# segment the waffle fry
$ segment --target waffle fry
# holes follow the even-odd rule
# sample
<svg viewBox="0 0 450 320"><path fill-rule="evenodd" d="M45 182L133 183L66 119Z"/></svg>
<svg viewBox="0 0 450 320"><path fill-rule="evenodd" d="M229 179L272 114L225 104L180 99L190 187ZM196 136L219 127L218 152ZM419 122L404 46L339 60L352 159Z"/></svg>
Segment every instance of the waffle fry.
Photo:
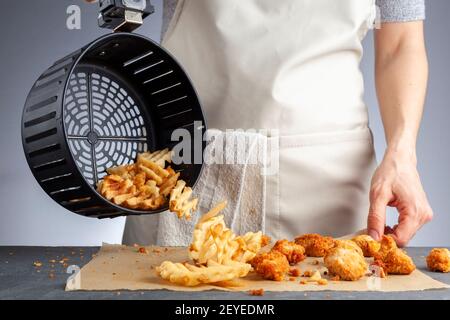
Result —
<svg viewBox="0 0 450 320"><path fill-rule="evenodd" d="M159 166L164 168L166 162L171 163L172 161L172 151L166 148L166 149L158 151L152 152L154 153L149 152L143 153L141 155L142 157L155 163Z"/></svg>
<svg viewBox="0 0 450 320"><path fill-rule="evenodd" d="M164 261L156 270L161 277L162 278L176 284L187 286L193 286L210 283L214 283L231 280L240 277L245 277L252 268L249 264L231 261L226 264L222 264L212 261L208 261L206 266L196 266L186 263L185 264L179 263L175 263L168 261Z"/></svg>
<svg viewBox="0 0 450 320"><path fill-rule="evenodd" d="M255 233L249 232L242 236L236 236L225 224L223 215L218 215L226 206L227 202L221 202L200 218L194 230L192 243L189 248L189 255L197 265L186 263L175 263L168 261L163 262L157 269L158 274L164 279L176 284L186 286L194 286L209 283L215 283L233 280L234 278L245 277L253 267L247 262L254 258L261 248L269 242L269 238L265 236L260 232ZM178 183L175 190L179 193L186 186L182 183Z"/></svg>
<svg viewBox="0 0 450 320"><path fill-rule="evenodd" d="M260 232L254 233L250 232L242 236L237 236L229 229L225 225L223 215L216 215L225 208L226 202L220 203L209 212L201 217L194 230L192 243L189 249L190 258L199 264L204 264L210 260L220 263L231 260L244 263L249 261L255 257L263 245L267 244L267 238Z"/></svg>
<svg viewBox="0 0 450 320"><path fill-rule="evenodd" d="M180 175L180 173L176 173L174 170L169 167L168 169L169 175L163 182L160 186L160 193L164 196L169 196L171 191L175 186L177 182Z"/></svg>
<svg viewBox="0 0 450 320"><path fill-rule="evenodd" d="M182 180L179 180L174 188L173 188L170 193L169 210L177 214L179 218L184 216L189 220L191 216L191 211L195 211L197 208L198 199L194 199L190 200L192 194L192 190L190 187L186 187L186 183Z"/></svg>
<svg viewBox="0 0 450 320"><path fill-rule="evenodd" d="M192 190L183 180L179 180L180 173L174 171L170 166L165 168L166 163L171 163L172 152L167 149L151 153L149 152L139 154L135 163L113 167L106 170L108 174L103 180L98 183L97 188L98 192L108 200L118 205L137 210L156 210L161 208L169 202L171 204L169 210L177 214L179 218L186 217L188 220L197 208L198 199L191 199L192 194Z"/></svg>

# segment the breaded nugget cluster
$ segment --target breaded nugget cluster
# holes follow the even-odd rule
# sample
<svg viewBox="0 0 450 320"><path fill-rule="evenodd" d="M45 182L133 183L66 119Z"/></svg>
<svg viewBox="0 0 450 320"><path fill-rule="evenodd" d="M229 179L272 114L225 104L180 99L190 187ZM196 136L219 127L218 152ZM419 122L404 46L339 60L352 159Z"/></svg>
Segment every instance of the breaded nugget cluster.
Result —
<svg viewBox="0 0 450 320"><path fill-rule="evenodd" d="M327 250L331 249L334 245L334 239L330 237L317 234L306 234L295 238L295 243L299 244L305 248L305 252L307 256L312 257L324 257L327 251Z"/></svg>
<svg viewBox="0 0 450 320"><path fill-rule="evenodd" d="M289 263L285 255L278 251L274 250L269 252L259 254L254 258L250 262L251 266L254 268L255 272L261 275L265 279L278 281L282 281L287 273L288 273L290 268Z"/></svg>
<svg viewBox="0 0 450 320"><path fill-rule="evenodd" d="M290 265L294 265L305 259L305 249L300 245L284 239L282 240L278 240L269 252L259 254L250 262L256 273L260 274L264 278L269 280L282 281L290 270Z"/></svg>
<svg viewBox="0 0 450 320"><path fill-rule="evenodd" d="M427 264L428 268L432 271L436 271L443 272L445 273L450 272L450 251L446 248L435 248L430 251L430 252L426 259Z"/></svg>
<svg viewBox="0 0 450 320"><path fill-rule="evenodd" d="M347 240L336 240L334 247L328 250L324 258L324 262L329 271L332 275L339 276L340 279L350 281L356 281L366 274L368 267L367 263L363 256L362 251L354 242Z"/></svg>
<svg viewBox="0 0 450 320"><path fill-rule="evenodd" d="M293 265L305 259L305 248L302 246L293 242L291 242L285 239L281 240L278 240L275 244L272 249L274 251L278 251L284 255L285 255L289 263Z"/></svg>
<svg viewBox="0 0 450 320"><path fill-rule="evenodd" d="M379 251L380 247L381 246L379 242L375 241L371 236L367 235L358 235L352 239L362 250L365 257L374 257L377 252Z"/></svg>
<svg viewBox="0 0 450 320"><path fill-rule="evenodd" d="M378 265L382 267L387 274L407 275L413 272L416 268L416 267L413 261L406 253L406 252L398 248L395 241L391 236L387 235L383 235L381 242L380 250L375 254L375 260Z"/></svg>

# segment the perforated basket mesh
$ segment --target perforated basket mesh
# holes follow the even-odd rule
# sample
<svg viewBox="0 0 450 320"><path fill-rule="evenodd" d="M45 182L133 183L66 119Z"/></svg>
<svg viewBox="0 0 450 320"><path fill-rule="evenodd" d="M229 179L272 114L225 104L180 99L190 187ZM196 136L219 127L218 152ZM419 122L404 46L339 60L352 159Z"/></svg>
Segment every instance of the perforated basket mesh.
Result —
<svg viewBox="0 0 450 320"><path fill-rule="evenodd" d="M108 35L97 40L80 50L58 61L43 74L34 85L26 101L22 122L22 137L26 158L34 175L44 190L56 201L69 210L83 215L102 218L134 214L157 213L168 208L148 212L126 209L109 202L95 191L96 184L105 174L106 168L133 162L139 152L173 147L176 142L171 141L172 132L179 128L188 129L193 137L196 130L201 134L207 129L201 107L194 89L186 74L173 58L164 50L150 40L136 34L122 33ZM189 185L194 185L201 171L202 164L182 164L174 167ZM202 141L199 147L192 138L190 153L202 151L205 146Z"/></svg>

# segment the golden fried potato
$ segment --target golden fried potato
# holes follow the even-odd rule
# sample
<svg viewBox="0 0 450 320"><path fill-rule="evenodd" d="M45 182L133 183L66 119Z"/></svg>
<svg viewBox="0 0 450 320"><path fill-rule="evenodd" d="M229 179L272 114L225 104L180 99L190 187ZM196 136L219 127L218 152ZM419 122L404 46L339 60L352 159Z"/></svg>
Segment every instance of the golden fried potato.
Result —
<svg viewBox="0 0 450 320"><path fill-rule="evenodd" d="M266 244L267 238L260 232L254 233L250 232L242 236L237 236L229 229L225 226L223 215L216 215L226 207L226 202L220 203L209 212L202 216L194 229L193 239L189 249L189 255L196 263L203 264L210 260L218 262L226 261L230 260L242 262L246 262L250 260L258 253L262 246Z"/></svg>
<svg viewBox="0 0 450 320"><path fill-rule="evenodd" d="M179 218L185 217L188 220L191 216L192 212L196 210L199 199L189 199L192 193L192 189L186 185L185 181L179 180L180 174L174 171L170 166L165 168L166 162L171 163L172 152L167 149L159 151L142 153L138 155L136 163L114 167L110 168L106 170L108 174L97 185L98 192L108 200L118 205L137 210L154 210L162 208L167 202L170 195L169 210L177 214Z"/></svg>
<svg viewBox="0 0 450 320"><path fill-rule="evenodd" d="M379 251L381 244L373 239L371 236L367 235L359 235L350 240L355 242L362 250L365 257L374 257L375 254Z"/></svg>
<svg viewBox="0 0 450 320"><path fill-rule="evenodd" d="M186 263L175 263L168 261L164 261L156 270L160 277L173 283L185 286L196 286L202 284L215 283L223 281L228 281L240 277L245 277L252 268L249 264L231 261L221 264L209 260L206 266L196 266Z"/></svg>
<svg viewBox="0 0 450 320"><path fill-rule="evenodd" d="M288 260L285 255L278 251L269 251L271 252L263 253L259 254L253 258L250 262L251 266L254 268L255 272L261 275L265 279L278 281L282 281L285 277L288 272L289 272L290 268Z"/></svg>
<svg viewBox="0 0 450 320"><path fill-rule="evenodd" d="M148 152L142 153L141 155L142 157L155 163L161 167L164 168L166 162L171 163L172 161L172 151L170 151L167 147L166 149L153 152L154 153Z"/></svg>
<svg viewBox="0 0 450 320"><path fill-rule="evenodd" d="M312 257L321 257L325 256L326 252L334 246L334 239L330 237L324 236L317 234L306 234L295 238L295 243L302 245L305 249L306 255Z"/></svg>
<svg viewBox="0 0 450 320"><path fill-rule="evenodd" d="M191 188L186 186L186 182L179 180L174 188L171 190L170 194L169 207L170 211L176 213L179 218L186 217L186 219L190 219L191 215L191 212L196 211L197 207L198 199L191 199L192 192Z"/></svg>
<svg viewBox="0 0 450 320"><path fill-rule="evenodd" d="M379 250L375 255L375 259L379 264L383 266L384 271L388 274L408 275L414 271L416 267L413 261L406 253L406 252L398 248L394 239L389 235L383 235L381 242L381 246Z"/></svg>
<svg viewBox="0 0 450 320"><path fill-rule="evenodd" d="M281 240L278 240L275 244L272 249L272 251L278 251L284 255L285 255L289 263L289 264L293 265L305 259L305 248L302 246L293 242L291 242L285 239Z"/></svg>
<svg viewBox="0 0 450 320"><path fill-rule="evenodd" d="M450 272L450 251L446 248L435 248L430 251L430 252L426 259L427 264L428 268L432 271L436 271L443 272L445 273Z"/></svg>
<svg viewBox="0 0 450 320"><path fill-rule="evenodd" d="M358 280L365 275L368 269L367 263L363 255L353 248L349 247L345 247L345 243L342 247L338 245L328 250L324 258L324 262L329 271L332 275L339 276L340 280L354 281Z"/></svg>
<svg viewBox="0 0 450 320"><path fill-rule="evenodd" d="M237 243L237 248L232 256L232 260L236 261L247 262L254 258L261 248L268 244L270 241L270 237L266 236L260 231L255 233L253 232L249 232L242 236L237 236L232 240Z"/></svg>

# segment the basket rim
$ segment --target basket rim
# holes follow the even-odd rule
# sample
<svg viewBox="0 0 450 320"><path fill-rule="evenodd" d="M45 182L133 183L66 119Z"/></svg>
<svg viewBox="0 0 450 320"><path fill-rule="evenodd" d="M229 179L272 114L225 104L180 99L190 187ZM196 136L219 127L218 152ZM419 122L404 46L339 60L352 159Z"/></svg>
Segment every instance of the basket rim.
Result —
<svg viewBox="0 0 450 320"><path fill-rule="evenodd" d="M75 69L86 54L99 43L109 38L124 36L139 38L148 42L157 47L170 57L185 75L196 97L202 118L205 132L208 128L206 119L198 93L194 86L191 78L183 67L174 56L166 49L151 39L142 35L129 32L122 32L120 33L111 33L100 37L90 43L81 49L81 53L76 57L67 73L67 80L64 85L61 105L64 106L66 98L65 95L69 81ZM75 164L76 169L83 181L99 199L107 205L116 209L120 212L126 213L129 215L136 215L157 214L169 210L168 204L159 209L153 210L140 210L132 209L120 206L110 201L103 196L90 184L86 181L79 167ZM190 187L193 188L197 185L198 181L204 170L204 164L202 163L198 174L194 182ZM67 138L64 121L62 121L62 134L67 142ZM69 147L69 152L73 161L74 161L72 152ZM125 216L121 214L113 217ZM61 114L61 121L62 119L62 112ZM202 147L202 153L203 151L203 145Z"/></svg>

